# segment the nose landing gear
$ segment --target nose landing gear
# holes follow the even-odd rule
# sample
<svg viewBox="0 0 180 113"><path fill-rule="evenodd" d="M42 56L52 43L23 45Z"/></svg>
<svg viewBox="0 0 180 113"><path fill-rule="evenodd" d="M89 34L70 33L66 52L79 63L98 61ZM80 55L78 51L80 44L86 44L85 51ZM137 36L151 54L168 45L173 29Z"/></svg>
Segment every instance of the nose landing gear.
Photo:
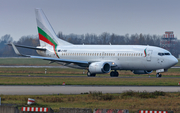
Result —
<svg viewBox="0 0 180 113"><path fill-rule="evenodd" d="M159 73L157 73L156 76L158 78L160 78L162 75Z"/></svg>

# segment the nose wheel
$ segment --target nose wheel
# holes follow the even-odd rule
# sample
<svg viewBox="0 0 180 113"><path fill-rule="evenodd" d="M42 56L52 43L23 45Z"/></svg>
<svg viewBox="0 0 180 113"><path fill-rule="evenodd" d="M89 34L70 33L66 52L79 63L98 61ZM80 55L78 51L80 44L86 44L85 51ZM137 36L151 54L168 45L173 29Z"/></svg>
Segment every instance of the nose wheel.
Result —
<svg viewBox="0 0 180 113"><path fill-rule="evenodd" d="M157 73L156 76L158 78L160 78L162 75L159 73Z"/></svg>

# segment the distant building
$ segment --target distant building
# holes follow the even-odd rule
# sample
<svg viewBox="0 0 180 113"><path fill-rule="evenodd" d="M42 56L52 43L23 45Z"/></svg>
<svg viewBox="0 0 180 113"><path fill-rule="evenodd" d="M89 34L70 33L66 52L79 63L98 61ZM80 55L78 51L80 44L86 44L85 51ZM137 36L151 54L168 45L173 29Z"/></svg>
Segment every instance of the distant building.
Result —
<svg viewBox="0 0 180 113"><path fill-rule="evenodd" d="M174 37L173 31L166 31L162 38L161 37L160 46L161 47L172 52L176 49L175 48L177 42L177 38Z"/></svg>

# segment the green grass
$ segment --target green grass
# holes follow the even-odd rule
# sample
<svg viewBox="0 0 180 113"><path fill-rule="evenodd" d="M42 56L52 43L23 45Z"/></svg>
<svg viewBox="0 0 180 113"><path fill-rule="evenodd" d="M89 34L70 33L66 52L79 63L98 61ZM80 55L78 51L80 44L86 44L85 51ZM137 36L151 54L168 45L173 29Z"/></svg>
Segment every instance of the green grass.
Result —
<svg viewBox="0 0 180 113"><path fill-rule="evenodd" d="M49 61L39 59L25 58L18 58L20 57L14 58L10 58L6 57L8 58L0 58L0 65L6 65L6 66L10 65L14 65L19 66L17 65L32 66L47 66L45 65L52 66L59 66L57 63L49 64Z"/></svg>
<svg viewBox="0 0 180 113"><path fill-rule="evenodd" d="M180 93L175 93L155 92L150 93L146 92L141 92L143 93L128 91L130 92L125 92L121 94L103 94L100 92L91 92L87 94L75 95L0 95L2 99L2 103L6 103L17 104L17 106L21 107L28 106L26 105L28 98L32 98L35 99L36 103L35 105L29 105L32 106L50 107L57 112L60 107L63 108L91 108L92 110L96 108L101 109L127 109L132 113L136 113L139 109L146 110L172 110L176 113L180 113L180 109L179 105L180 105L179 99L180 97Z"/></svg>
<svg viewBox="0 0 180 113"><path fill-rule="evenodd" d="M73 75L74 73L74 75L78 74L82 74L83 72L83 70L68 68L4 68L0 68L0 75L5 75L3 74L8 75L30 75L28 74L33 75L47 75L47 76L50 75L57 75L57 76L61 74L61 75L64 74L68 74ZM46 69L46 74L45 73L45 69Z"/></svg>
<svg viewBox="0 0 180 113"><path fill-rule="evenodd" d="M41 75L44 76L82 76L86 77L87 70L84 70L84 74L83 75L83 70L79 69L67 68L7 68L2 67L1 69L0 67L0 75L23 75L28 76L26 75L38 76L36 75L41 76ZM122 77L150 77L148 76L153 77L155 77L156 73L155 70L153 73L149 74L142 74L140 75L134 74L130 71L119 71L119 76ZM180 69L179 69L172 68L167 71L169 72L162 73L163 77L180 77ZM97 77L108 77L110 76L109 73L107 74L97 74ZM46 75L45 73L45 69L46 69Z"/></svg>
<svg viewBox="0 0 180 113"><path fill-rule="evenodd" d="M64 83L65 81L66 85L108 85L112 86L110 85L122 86L120 85L127 86L131 85L140 86L177 86L180 81L180 78L170 78L172 79L166 78L100 78L102 77L97 78L79 77L76 78L72 77L0 77L0 85L62 85L63 81Z"/></svg>
<svg viewBox="0 0 180 113"><path fill-rule="evenodd" d="M151 74L147 75L136 75L129 71L119 71L121 77L117 78L113 78L109 77L109 74L97 74L97 77L87 77L86 74L82 74L83 70L67 68L47 68L47 74L43 73L45 72L45 68L0 68L0 75L12 75L12 77L3 77L5 76L0 77L0 85L60 85L64 82L68 85L119 85L131 85L144 86L142 85L149 86L156 86L154 85L163 86L177 86L180 81L180 69L170 69L169 72L163 73L163 77L175 77L173 78L155 78L155 71ZM120 78L122 77L131 77L129 78ZM14 76L13 78L13 75L20 75L18 76ZM52 76L58 76L56 77L50 77ZM77 77L72 77L74 76L79 76Z"/></svg>

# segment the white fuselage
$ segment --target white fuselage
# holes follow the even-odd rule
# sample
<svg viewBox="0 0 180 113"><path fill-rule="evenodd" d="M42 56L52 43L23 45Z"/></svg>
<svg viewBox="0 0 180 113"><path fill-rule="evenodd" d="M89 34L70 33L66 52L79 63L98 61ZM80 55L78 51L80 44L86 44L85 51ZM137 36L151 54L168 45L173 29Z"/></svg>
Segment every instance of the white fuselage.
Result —
<svg viewBox="0 0 180 113"><path fill-rule="evenodd" d="M112 70L150 70L167 69L176 64L177 63L177 59L168 51L164 49L157 47L151 46L131 45L72 45L70 46L57 46L56 50L60 59L76 60L80 61L97 62L113 62L118 66L113 67ZM58 57L54 53L54 51L52 47L48 48L47 47L46 56L54 57ZM158 55L159 53L163 53L165 55Z"/></svg>

